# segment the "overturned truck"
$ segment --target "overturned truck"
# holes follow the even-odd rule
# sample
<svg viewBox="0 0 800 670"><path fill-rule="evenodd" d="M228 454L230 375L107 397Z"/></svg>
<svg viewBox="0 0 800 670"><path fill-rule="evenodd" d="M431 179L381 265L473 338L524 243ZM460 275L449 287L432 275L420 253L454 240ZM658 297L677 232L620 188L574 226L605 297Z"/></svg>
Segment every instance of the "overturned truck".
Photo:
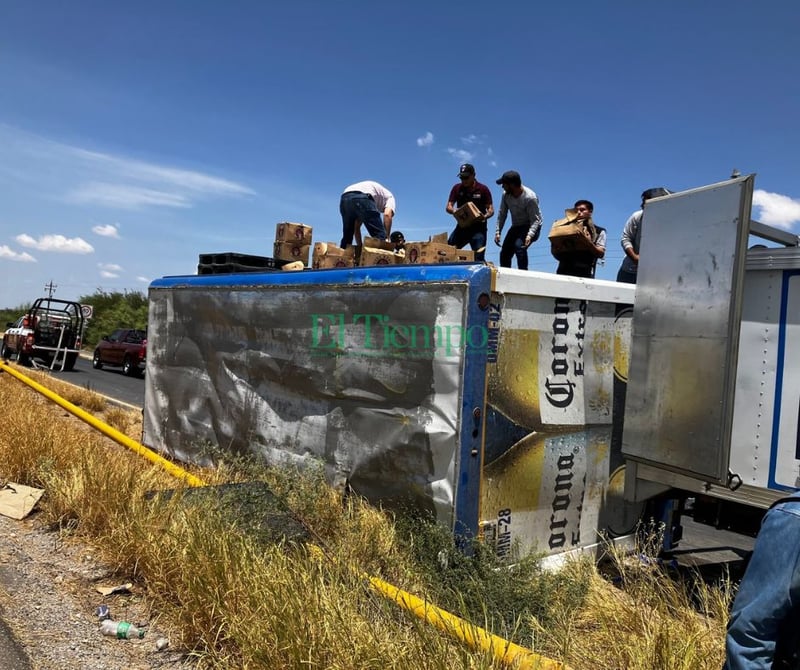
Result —
<svg viewBox="0 0 800 670"><path fill-rule="evenodd" d="M322 464L330 482L379 503L428 511L461 538L480 537L504 557L534 551L557 557L596 546L602 538L629 537L649 501L669 502L660 509L680 511L689 496L717 522L737 506L758 512L798 485L798 409L800 398L800 346L797 334L800 262L796 237L750 220L753 175L648 201L637 286L466 263L169 277L151 283L143 442L184 462L207 463L213 450L257 456L270 463ZM751 233L777 246L747 249Z"/></svg>

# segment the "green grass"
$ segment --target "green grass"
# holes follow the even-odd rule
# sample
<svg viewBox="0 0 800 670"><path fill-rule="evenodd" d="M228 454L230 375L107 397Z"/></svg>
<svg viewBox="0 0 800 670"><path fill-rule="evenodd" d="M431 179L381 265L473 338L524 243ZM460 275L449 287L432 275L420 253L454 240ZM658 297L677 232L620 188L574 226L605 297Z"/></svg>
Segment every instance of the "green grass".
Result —
<svg viewBox="0 0 800 670"><path fill-rule="evenodd" d="M200 668L500 668L490 655L476 652L412 616L372 590L363 575L375 575L514 642L567 662L574 668L708 669L721 667L729 588L706 587L699 580L672 580L657 567L612 554L610 564L622 587L614 586L592 563L577 560L558 573L543 572L535 557L508 567L478 544L469 558L457 549L450 534L426 518L382 512L353 496L344 499L325 484L321 473L269 469L250 461L217 457L217 468L191 471L212 486L205 490L183 489L173 478L95 431L7 375L0 375L0 403L7 409L0 438L0 477L47 489L38 514L57 532L93 545L120 580L134 580L147 594L148 605L159 621L170 622L173 641L195 657ZM138 440L140 417L103 405L96 413ZM308 550L309 543L324 548L324 554Z"/></svg>

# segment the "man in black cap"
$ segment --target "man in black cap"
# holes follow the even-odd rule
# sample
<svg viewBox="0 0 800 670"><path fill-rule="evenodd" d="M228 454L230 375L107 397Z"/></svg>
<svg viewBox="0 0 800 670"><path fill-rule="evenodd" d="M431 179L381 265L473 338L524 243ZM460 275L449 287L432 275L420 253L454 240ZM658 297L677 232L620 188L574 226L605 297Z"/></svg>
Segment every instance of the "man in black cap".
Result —
<svg viewBox="0 0 800 670"><path fill-rule="evenodd" d="M500 255L500 266L511 267L512 256L516 255L518 269L528 270L528 247L539 238L542 220L538 198L534 191L522 184L520 174L515 171L506 171L496 182L504 191L499 211L495 236L495 244L500 245L501 233L508 213L511 212L511 225L502 244Z"/></svg>
<svg viewBox="0 0 800 670"><path fill-rule="evenodd" d="M473 165L466 163L460 166L458 177L461 181L451 189L446 208L447 213L454 214L457 209L469 202L473 203L481 214L482 218L467 226L457 225L448 238L448 244L460 249L468 243L475 253L475 261L484 261L487 232L487 220L493 216L494 211L491 192L488 187L476 180L476 173Z"/></svg>
<svg viewBox="0 0 800 670"><path fill-rule="evenodd" d="M625 254L624 258L617 275L617 281L627 283L637 283L638 267L643 215L646 201L653 198L669 195L670 191L662 187L646 189L642 194L641 208L632 214L627 221L624 227L621 239L621 244Z"/></svg>
<svg viewBox="0 0 800 670"><path fill-rule="evenodd" d="M405 241L404 234L399 231L393 231L390 236L390 242L394 244L394 249L396 252L402 249L405 249Z"/></svg>

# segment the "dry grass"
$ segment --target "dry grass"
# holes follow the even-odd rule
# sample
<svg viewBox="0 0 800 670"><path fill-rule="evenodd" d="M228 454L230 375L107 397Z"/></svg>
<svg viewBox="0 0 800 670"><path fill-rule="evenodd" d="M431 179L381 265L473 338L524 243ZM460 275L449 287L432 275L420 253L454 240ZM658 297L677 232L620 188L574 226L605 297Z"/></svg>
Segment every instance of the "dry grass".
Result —
<svg viewBox="0 0 800 670"><path fill-rule="evenodd" d="M377 575L512 639L568 661L574 668L626 669L719 668L729 592L667 578L658 567L612 556L620 588L601 576L593 564L578 561L556 575L543 573L534 560L504 569L480 549L472 560L454 551L449 534L424 521L390 517L352 497L345 502L323 483L320 474L265 470L253 464L229 462L196 474L209 483L265 482L278 501L259 498L259 490L237 487L210 489L211 495L180 488L172 478L86 426L6 374L0 376L0 406L16 408L5 413L0 440L0 477L47 489L39 514L55 528L70 532L95 545L119 578L136 580L145 590L154 615L173 626L176 636L203 668L495 668L497 662L450 639L373 593L360 571ZM138 440L139 416L102 405L107 422ZM314 543L325 547L326 558L308 550L303 525ZM439 556L448 555L447 568L440 563Z"/></svg>

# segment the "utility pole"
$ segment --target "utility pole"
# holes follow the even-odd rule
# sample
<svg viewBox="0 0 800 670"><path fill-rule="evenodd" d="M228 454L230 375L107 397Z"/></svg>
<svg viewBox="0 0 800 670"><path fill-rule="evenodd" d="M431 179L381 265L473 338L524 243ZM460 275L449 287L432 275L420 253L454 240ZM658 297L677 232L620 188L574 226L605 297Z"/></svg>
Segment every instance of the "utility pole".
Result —
<svg viewBox="0 0 800 670"><path fill-rule="evenodd" d="M58 286L54 284L53 283L51 279L50 282L44 287L46 292L48 292L48 298L52 298L53 293L54 295L55 290Z"/></svg>

